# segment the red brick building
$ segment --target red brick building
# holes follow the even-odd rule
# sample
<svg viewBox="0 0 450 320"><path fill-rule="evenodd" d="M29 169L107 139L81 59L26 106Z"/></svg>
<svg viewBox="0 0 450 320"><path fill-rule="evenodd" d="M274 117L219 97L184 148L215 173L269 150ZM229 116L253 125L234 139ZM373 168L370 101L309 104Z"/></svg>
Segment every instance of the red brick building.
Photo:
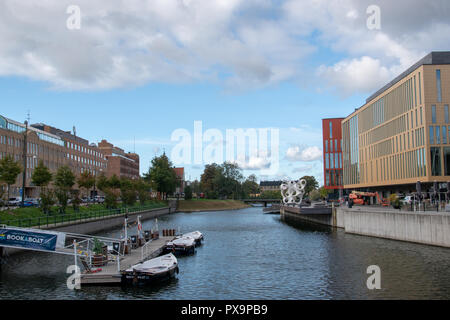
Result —
<svg viewBox="0 0 450 320"><path fill-rule="evenodd" d="M177 177L177 180L176 193L184 193L185 181L185 173L184 168L174 168L175 173Z"/></svg>
<svg viewBox="0 0 450 320"><path fill-rule="evenodd" d="M341 123L344 118L335 118L331 119L322 119L323 139L323 150L324 178L324 185L326 189L333 190L338 190L343 188L343 171L342 148L342 130Z"/></svg>
<svg viewBox="0 0 450 320"><path fill-rule="evenodd" d="M102 140L97 146L106 157L107 161L107 169L106 176L109 177L115 175L120 178L123 177L133 179L138 179L140 176L140 160L139 155L130 152L126 153L124 150L117 147L105 140Z"/></svg>

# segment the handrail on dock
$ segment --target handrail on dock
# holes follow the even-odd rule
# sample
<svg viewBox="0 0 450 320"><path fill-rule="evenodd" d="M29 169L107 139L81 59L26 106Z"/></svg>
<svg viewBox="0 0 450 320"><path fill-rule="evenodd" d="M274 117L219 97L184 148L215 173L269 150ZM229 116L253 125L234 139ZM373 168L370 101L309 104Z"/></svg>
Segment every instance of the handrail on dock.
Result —
<svg viewBox="0 0 450 320"><path fill-rule="evenodd" d="M151 244L153 240L151 239L145 243L141 248L141 258L142 262L148 256L150 249L150 244Z"/></svg>

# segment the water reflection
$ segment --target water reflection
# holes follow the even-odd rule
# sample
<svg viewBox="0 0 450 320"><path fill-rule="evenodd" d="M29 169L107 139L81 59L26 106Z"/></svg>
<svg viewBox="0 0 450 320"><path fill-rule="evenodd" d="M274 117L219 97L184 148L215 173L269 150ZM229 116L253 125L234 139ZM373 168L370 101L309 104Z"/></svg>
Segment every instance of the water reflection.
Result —
<svg viewBox="0 0 450 320"><path fill-rule="evenodd" d="M198 213L180 213L162 217L158 222L159 228L180 228L182 232L201 230L206 236L205 244L197 250L197 255L179 258L180 272L178 279L150 288L93 287L74 292L66 288L66 267L73 263L73 257L41 253L31 254L27 253L10 257L0 272L0 294L3 299L86 299L93 300L116 299L279 299L450 299L450 249L345 234L339 230L307 224L289 225L281 221L278 216L263 214L261 208L250 208L238 211ZM379 265L382 272L382 291L369 291L366 286L367 277L366 270L369 265ZM113 237L119 237L123 231L119 229L102 234ZM146 221L143 229L152 229L154 221Z"/></svg>

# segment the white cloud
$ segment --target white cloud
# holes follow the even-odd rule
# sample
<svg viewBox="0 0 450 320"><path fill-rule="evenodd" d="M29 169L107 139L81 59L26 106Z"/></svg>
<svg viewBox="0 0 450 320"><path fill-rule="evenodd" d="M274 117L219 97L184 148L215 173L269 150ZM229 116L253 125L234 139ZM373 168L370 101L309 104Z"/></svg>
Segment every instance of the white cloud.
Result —
<svg viewBox="0 0 450 320"><path fill-rule="evenodd" d="M245 89L271 85L290 80L315 85L320 88L324 80L329 85L349 94L360 91L373 91L430 51L447 49L450 42L450 3L446 0L438 0L425 4L422 0L377 1L381 9L382 27L381 31L369 31L366 26L366 9L374 0L310 1L298 0L273 1L269 0L202 0L102 1L78 0L82 15L81 30L66 29L66 8L74 2L70 0L49 0L42 2L23 0L2 0L0 6L0 76L20 76L49 83L52 88L67 90L100 90L143 85L150 82L181 83L207 81L233 88ZM322 65L316 63L314 53L321 50L336 52L340 58Z"/></svg>
<svg viewBox="0 0 450 320"><path fill-rule="evenodd" d="M303 148L299 146L293 146L289 148L288 147L286 154L286 159L290 161L302 161L309 162L313 161L320 160L322 156L322 151L316 146L309 147L305 148Z"/></svg>
<svg viewBox="0 0 450 320"><path fill-rule="evenodd" d="M332 66L328 67L322 65L318 70L318 75L324 79L329 85L342 91L346 95L353 92L366 92L382 86L394 77L395 73L382 65L380 60L365 56L359 59L345 60L339 62Z"/></svg>

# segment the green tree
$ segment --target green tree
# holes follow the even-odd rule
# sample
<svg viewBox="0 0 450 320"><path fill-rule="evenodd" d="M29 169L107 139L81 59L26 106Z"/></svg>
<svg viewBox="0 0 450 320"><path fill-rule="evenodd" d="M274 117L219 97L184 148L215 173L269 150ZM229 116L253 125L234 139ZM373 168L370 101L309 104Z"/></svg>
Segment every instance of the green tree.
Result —
<svg viewBox="0 0 450 320"><path fill-rule="evenodd" d="M45 166L43 160L39 161L38 165L35 169L32 175L32 180L33 184L39 187L44 187L48 186L52 179L52 175L49 169Z"/></svg>
<svg viewBox="0 0 450 320"><path fill-rule="evenodd" d="M22 172L22 168L18 162L15 162L11 156L7 156L0 160L0 182L6 184L7 186L7 197L9 200L10 194L10 186L16 183L17 178L20 173Z"/></svg>
<svg viewBox="0 0 450 320"><path fill-rule="evenodd" d="M320 198L325 199L327 199L329 195L331 192L331 191L327 189L323 186L317 191L319 191L320 197Z"/></svg>
<svg viewBox="0 0 450 320"><path fill-rule="evenodd" d="M97 187L100 191L105 192L109 187L109 182L107 178L104 173L101 173L97 178Z"/></svg>
<svg viewBox="0 0 450 320"><path fill-rule="evenodd" d="M140 204L143 205L150 199L150 185L145 180L141 178L134 181L134 187L138 195Z"/></svg>
<svg viewBox="0 0 450 320"><path fill-rule="evenodd" d="M88 171L84 171L79 177L77 180L78 186L81 188L85 189L86 193L86 197L89 198L89 191L95 184L95 179L94 175L90 172Z"/></svg>
<svg viewBox="0 0 450 320"><path fill-rule="evenodd" d="M306 180L307 183L305 189L305 194L307 197L310 193L310 192L319 188L319 184L315 177L311 176L305 176L300 179L302 179Z"/></svg>
<svg viewBox="0 0 450 320"><path fill-rule="evenodd" d="M165 153L159 157L155 157L152 159L148 174L145 175L146 179L151 182L152 186L156 191L161 193L163 199L167 199L167 194L172 193L176 190L176 175L174 170L172 164L168 158Z"/></svg>
<svg viewBox="0 0 450 320"><path fill-rule="evenodd" d="M40 188L40 206L42 211L47 214L50 213L51 207L55 204L53 191L47 188L50 183L52 179L52 175L50 171L44 164L41 159L38 164L34 171L32 177L32 183Z"/></svg>
<svg viewBox="0 0 450 320"><path fill-rule="evenodd" d="M241 170L237 164L229 162L225 162L219 167L219 171L216 175L214 179L214 183L217 187L217 190L220 196L228 198L232 197L236 200L241 192L241 184L243 177Z"/></svg>
<svg viewBox="0 0 450 320"><path fill-rule="evenodd" d="M312 190L309 195L310 199L310 200L315 201L317 201L321 199L321 194L319 190Z"/></svg>
<svg viewBox="0 0 450 320"><path fill-rule="evenodd" d="M257 184L257 179L256 175L252 174L253 175L250 175L242 185L243 193L245 196L246 197L250 197L250 195L254 195L260 193L260 188L258 182Z"/></svg>
<svg viewBox="0 0 450 320"><path fill-rule="evenodd" d="M122 201L125 205L129 206L133 206L135 204L136 200L136 191L135 186L131 180L127 178L122 178L120 181L120 189Z"/></svg>
<svg viewBox="0 0 450 320"><path fill-rule="evenodd" d="M117 190L111 188L108 188L104 190L105 195L105 202L106 208L110 209L114 209L118 207L118 205L117 200L119 195Z"/></svg>
<svg viewBox="0 0 450 320"><path fill-rule="evenodd" d="M206 165L203 173L201 176L200 187L202 191L203 192L208 195L208 194L212 194L216 191L217 188L215 184L215 180L218 175L220 175L220 166L214 163Z"/></svg>
<svg viewBox="0 0 450 320"><path fill-rule="evenodd" d="M186 186L184 191L185 195L185 200L191 200L193 196L192 190L191 186Z"/></svg>
<svg viewBox="0 0 450 320"><path fill-rule="evenodd" d="M281 191L275 190L269 190L262 192L262 193L260 197L262 199L282 199Z"/></svg>
<svg viewBox="0 0 450 320"><path fill-rule="evenodd" d="M58 169L54 178L54 184L56 188L55 194L57 198L60 205L60 212L64 214L67 207L68 200L70 199L70 195L71 191L76 179L75 176L68 166L63 166Z"/></svg>

